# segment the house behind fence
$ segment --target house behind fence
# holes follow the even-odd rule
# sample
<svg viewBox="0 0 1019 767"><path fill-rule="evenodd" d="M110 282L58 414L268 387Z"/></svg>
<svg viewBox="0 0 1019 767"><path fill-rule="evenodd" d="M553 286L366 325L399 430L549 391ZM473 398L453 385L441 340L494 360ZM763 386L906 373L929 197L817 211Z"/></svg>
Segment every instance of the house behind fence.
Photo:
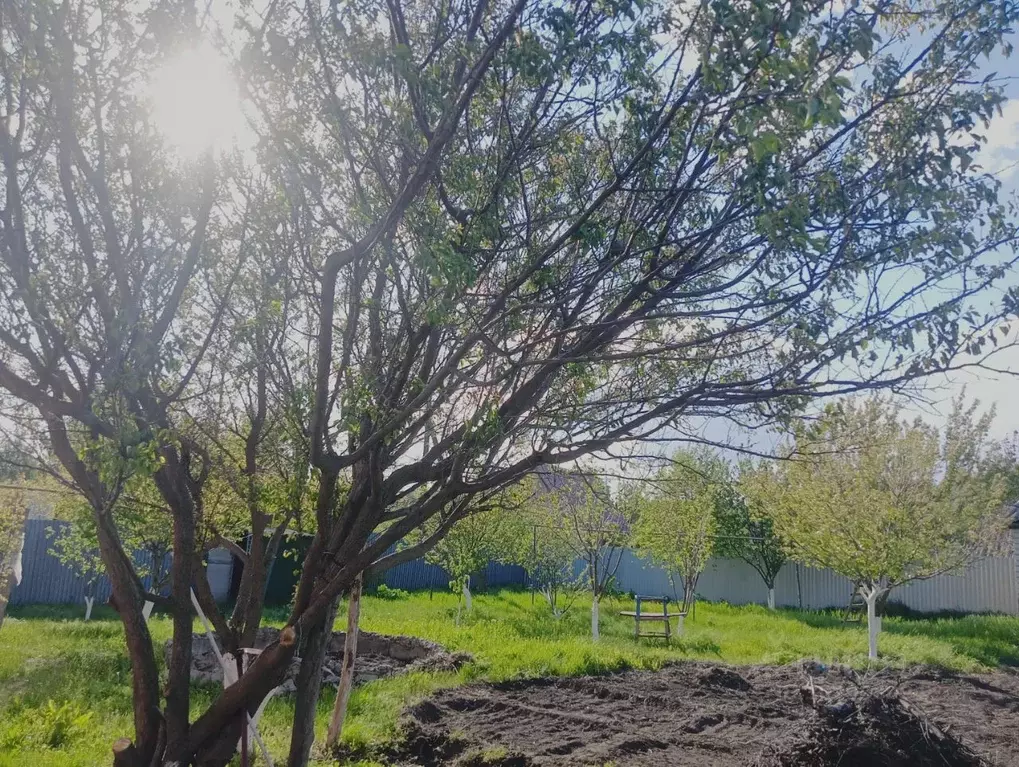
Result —
<svg viewBox="0 0 1019 767"><path fill-rule="evenodd" d="M1013 545L1010 554L985 559L959 573L939 576L893 589L890 599L919 612L949 611L1019 615L1019 528L1011 531ZM12 592L11 604L40 604L83 603L87 587L85 581L50 552L58 527L67 523L53 520L29 519L23 555L23 580ZM847 606L852 588L849 580L830 571L814 569L790 562L782 569L776 583L776 605L811 609ZM766 603L767 591L759 575L749 565L737 560L713 558L699 580L697 592L700 599L738 604ZM617 573L617 587L620 591L652 595L677 595L677 589L666 571L626 551ZM448 588L449 577L441 568L419 559L398 566L384 573L375 583L408 590ZM208 577L216 599L227 602L237 581L233 557L226 549L213 549L208 556ZM476 587L528 586L526 572L518 566L491 563L475 577ZM298 558L278 558L267 598L270 603L287 601L292 590ZM99 602L107 600L110 590L109 582L102 577L93 591Z"/></svg>

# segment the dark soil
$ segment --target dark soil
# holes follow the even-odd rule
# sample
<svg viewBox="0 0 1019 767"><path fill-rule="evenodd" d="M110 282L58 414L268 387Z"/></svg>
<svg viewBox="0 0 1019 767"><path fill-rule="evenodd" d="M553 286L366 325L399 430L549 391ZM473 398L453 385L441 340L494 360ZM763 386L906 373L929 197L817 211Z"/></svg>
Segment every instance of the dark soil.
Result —
<svg viewBox="0 0 1019 767"><path fill-rule="evenodd" d="M406 739L394 761L404 765L636 765L716 767L850 767L1019 765L1019 675L1005 672L982 675L959 675L931 669L861 673L811 662L781 667L730 667L691 662L675 664L657 672L629 672L605 676L468 686L440 692L409 710L404 719Z"/></svg>

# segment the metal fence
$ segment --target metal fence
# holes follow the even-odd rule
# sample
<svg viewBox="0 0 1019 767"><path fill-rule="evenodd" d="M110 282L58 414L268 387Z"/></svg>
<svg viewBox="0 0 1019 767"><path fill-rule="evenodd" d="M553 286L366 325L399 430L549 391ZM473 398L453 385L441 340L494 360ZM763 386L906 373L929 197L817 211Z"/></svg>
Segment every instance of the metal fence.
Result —
<svg viewBox="0 0 1019 767"><path fill-rule="evenodd" d="M987 612L1019 615L1019 556L1019 530L1012 531L1014 546L1012 555L987 558L959 573L943 575L898 587L891 592L889 599L919 612L951 611L976 613ZM820 609L848 606L852 587L849 580L829 570L819 570L789 562L780 572L776 582L776 605ZM733 604L766 603L767 589L757 572L743 561L713 558L696 585L698 597L708 601L725 601ZM629 551L624 553L617 575L617 588L627 592L680 596L667 572Z"/></svg>
<svg viewBox="0 0 1019 767"><path fill-rule="evenodd" d="M22 581L12 591L10 604L58 604L83 603L90 584L72 568L62 563L51 551L59 531L69 523L58 520L28 519L22 555ZM209 553L209 563L208 570L210 585L217 599L226 599L229 592L232 561L230 553L223 549L215 549ZM92 589L92 594L100 605L110 597L111 589L108 579L104 576L97 580ZM133 556L139 565L151 565L150 555L137 551ZM151 583L146 579L144 586L149 589Z"/></svg>
<svg viewBox="0 0 1019 767"><path fill-rule="evenodd" d="M1019 614L1019 560L1014 549L1011 555L986 559L957 574L944 575L894 589L890 599L920 612L956 611ZM88 584L50 552L56 530L66 522L29 519L23 554L23 580L13 591L11 603L83 603ZM819 570L788 562L776 580L776 604L783 606L817 609L847 606L852 586L847 579L827 570ZM724 601L735 604L766 603L767 593L762 579L751 567L742 561L713 558L698 582L697 597L710 601ZM617 573L617 588L626 592L680 596L666 570L648 563L632 551L625 551ZM442 568L419 559L398 566L384 573L374 584L409 590L448 588L449 577ZM222 548L209 552L208 573L214 595L221 601L229 598L233 564L231 554ZM527 574L522 567L492 563L474 578L474 588L528 585ZM94 592L99 601L106 601L111 590L107 579L101 578ZM1013 532L1015 546L1019 549L1019 529Z"/></svg>

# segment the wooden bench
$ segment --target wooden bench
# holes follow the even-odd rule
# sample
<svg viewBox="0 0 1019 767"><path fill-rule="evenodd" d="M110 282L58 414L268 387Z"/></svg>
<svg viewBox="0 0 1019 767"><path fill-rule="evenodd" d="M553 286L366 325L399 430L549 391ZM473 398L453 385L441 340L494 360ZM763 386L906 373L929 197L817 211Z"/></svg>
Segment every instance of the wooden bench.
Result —
<svg viewBox="0 0 1019 767"><path fill-rule="evenodd" d="M681 632L686 612L669 613L668 609L670 599L666 596L658 597L636 595L636 611L621 611L620 616L633 618L635 623L635 639L639 640L640 637L663 637L668 644L671 638L671 617L679 617L679 627ZM644 622L657 622L663 624L664 630L660 631L641 630ZM643 610L643 603L661 604L661 612Z"/></svg>

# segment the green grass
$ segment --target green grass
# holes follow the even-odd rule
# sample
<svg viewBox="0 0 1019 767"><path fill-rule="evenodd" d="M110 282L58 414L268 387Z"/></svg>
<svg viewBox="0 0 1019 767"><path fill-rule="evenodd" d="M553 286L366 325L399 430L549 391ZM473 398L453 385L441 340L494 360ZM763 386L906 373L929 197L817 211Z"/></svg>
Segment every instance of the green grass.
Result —
<svg viewBox="0 0 1019 767"><path fill-rule="evenodd" d="M578 605L563 621L553 621L540 599L533 606L528 593L505 591L475 597L475 611L459 626L455 625L456 600L451 594L418 594L396 599L364 598L361 626L370 631L411 634L435 640L450 649L470 652L476 660L456 673L406 675L365 685L353 693L343 739L349 750L370 765L396 737L401 708L435 690L477 680L496 681L552 675L603 673L629 668L654 669L673 659L701 659L737 663L785 663L804 658L866 666L866 629L860 624L844 625L836 614L700 603L683 636L666 648L653 640L633 641L631 622L616 615L620 609L633 607L628 600L602 602L602 641L590 642L588 605ZM0 765L91 765L107 762L111 742L132 731L129 666L124 653L120 626L111 612L98 609L88 624L79 621L80 608L14 608L0 632ZM1002 664L1019 665L1019 619L1000 616L970 616L932 619L886 617L880 643L883 664L929 664L962 671L985 670ZM293 702L283 697L270 703L260 728L274 754L284 754ZM161 644L171 634L170 622L157 614L150 623L154 639ZM316 722L322 736L333 701L332 690L324 691ZM194 711L199 712L217 692L213 688L195 688ZM284 612L270 610L269 623L280 623ZM341 610L338 628L346 623Z"/></svg>

